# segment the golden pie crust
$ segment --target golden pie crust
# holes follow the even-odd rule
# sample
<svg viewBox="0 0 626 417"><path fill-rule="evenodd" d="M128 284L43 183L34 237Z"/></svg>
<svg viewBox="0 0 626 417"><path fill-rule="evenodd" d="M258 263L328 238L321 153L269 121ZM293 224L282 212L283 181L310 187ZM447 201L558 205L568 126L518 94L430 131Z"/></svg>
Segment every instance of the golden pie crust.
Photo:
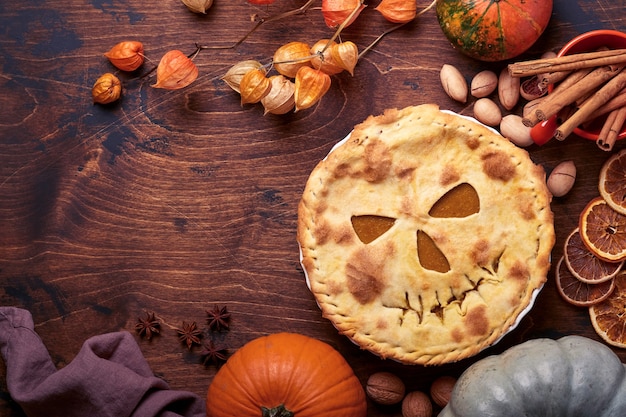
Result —
<svg viewBox="0 0 626 417"><path fill-rule="evenodd" d="M550 254L555 240L552 211L543 168L533 163L527 152L486 127L460 116L440 111L437 105L425 105L388 110L357 125L346 141L338 146L315 167L308 180L299 206L297 234L302 263L309 286L323 314L338 330L358 345L384 358L391 358L404 363L430 365L448 363L472 356L499 340L529 307L544 283L550 266ZM448 192L461 184L470 185L478 195L479 211L453 217L432 216L431 208ZM391 219L393 225L370 243L364 243L353 228L352 218L373 215ZM449 268L439 271L419 259L417 234L426 234L448 261Z"/></svg>

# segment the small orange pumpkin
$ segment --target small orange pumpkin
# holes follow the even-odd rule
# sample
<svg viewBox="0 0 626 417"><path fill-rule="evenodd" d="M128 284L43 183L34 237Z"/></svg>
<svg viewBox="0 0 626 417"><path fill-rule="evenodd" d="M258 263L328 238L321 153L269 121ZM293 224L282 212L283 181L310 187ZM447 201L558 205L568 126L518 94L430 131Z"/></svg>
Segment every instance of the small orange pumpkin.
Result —
<svg viewBox="0 0 626 417"><path fill-rule="evenodd" d="M439 23L444 33L454 46L469 56L484 61L501 61L520 55L536 42L547 26L551 16L553 4L553 0L437 0L436 11Z"/></svg>
<svg viewBox="0 0 626 417"><path fill-rule="evenodd" d="M339 352L329 345L319 340L296 333L278 333L252 340L236 351L218 371L209 387L207 394L207 417L245 417L274 416L317 417L322 416L345 417L364 417L366 413L366 399L364 389L352 369Z"/></svg>

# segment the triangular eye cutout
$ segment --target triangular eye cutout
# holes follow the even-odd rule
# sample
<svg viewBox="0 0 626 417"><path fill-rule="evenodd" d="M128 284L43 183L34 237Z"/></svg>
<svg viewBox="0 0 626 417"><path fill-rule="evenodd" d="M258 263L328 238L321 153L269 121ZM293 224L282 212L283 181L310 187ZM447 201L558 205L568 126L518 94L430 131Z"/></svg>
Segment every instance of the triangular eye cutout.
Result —
<svg viewBox="0 0 626 417"><path fill-rule="evenodd" d="M450 271L450 266L448 260L435 243L425 232L418 230L417 233L417 245L418 259L422 267L426 269L444 273Z"/></svg>
<svg viewBox="0 0 626 417"><path fill-rule="evenodd" d="M462 183L449 191L440 198L433 206L429 212L430 217L443 218L459 218L466 217L479 212L480 208L480 202L479 197L474 187L467 183Z"/></svg>
<svg viewBox="0 0 626 417"><path fill-rule="evenodd" d="M370 243L389 230L395 222L395 219L387 217L375 215L356 215L351 217L351 221L354 231L362 242L366 244Z"/></svg>

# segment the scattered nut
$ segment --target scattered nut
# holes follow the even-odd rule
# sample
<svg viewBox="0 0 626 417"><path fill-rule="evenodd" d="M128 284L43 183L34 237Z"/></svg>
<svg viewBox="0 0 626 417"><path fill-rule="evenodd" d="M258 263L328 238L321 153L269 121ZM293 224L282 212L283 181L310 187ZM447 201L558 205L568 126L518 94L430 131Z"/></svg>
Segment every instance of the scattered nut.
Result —
<svg viewBox="0 0 626 417"><path fill-rule="evenodd" d="M503 117L500 123L500 133L505 137L518 146L525 147L532 145L534 142L531 135L531 127L524 125L522 117L514 114L510 114Z"/></svg>
<svg viewBox="0 0 626 417"><path fill-rule="evenodd" d="M498 96L501 104L505 109L510 110L517 104L520 94L520 78L511 76L506 67L501 70L498 82Z"/></svg>
<svg viewBox="0 0 626 417"><path fill-rule="evenodd" d="M467 101L468 91L468 87L467 82L459 70L455 67L449 64L444 64L440 71L440 80L445 91L451 99L464 103Z"/></svg>
<svg viewBox="0 0 626 417"><path fill-rule="evenodd" d="M430 394L433 400L438 406L442 408L446 406L450 400L454 386L457 380L451 376L441 376L436 379L432 384L430 388Z"/></svg>
<svg viewBox="0 0 626 417"><path fill-rule="evenodd" d="M529 102L524 105L522 113L522 117L526 118L533 112L534 112L537 107L545 98L546 97L542 97L536 99Z"/></svg>
<svg viewBox="0 0 626 417"><path fill-rule="evenodd" d="M563 196L571 190L575 182L576 176L576 168L574 162L570 160L559 163L555 168L554 168L548 178L547 183L548 188L554 197L559 197Z"/></svg>
<svg viewBox="0 0 626 417"><path fill-rule="evenodd" d="M428 396L424 393L420 391L415 391L408 393L402 402L402 417L431 417L433 412L432 404Z"/></svg>
<svg viewBox="0 0 626 417"><path fill-rule="evenodd" d="M470 85L470 91L472 96L479 98L486 97L493 93L497 87L498 83L498 75L492 71L488 70L484 70L476 74L473 78Z"/></svg>
<svg viewBox="0 0 626 417"><path fill-rule="evenodd" d="M557 55L557 53L553 51L545 51L541 56L542 60L543 59L555 58Z"/></svg>
<svg viewBox="0 0 626 417"><path fill-rule="evenodd" d="M548 91L547 87L542 84L538 76L535 75L524 80L520 85L520 95L526 100L531 101L537 99L546 95Z"/></svg>
<svg viewBox="0 0 626 417"><path fill-rule="evenodd" d="M376 372L369 376L366 386L366 392L368 395L374 402L385 405L397 404L405 397L405 386L402 380L394 374L390 372Z"/></svg>
<svg viewBox="0 0 626 417"><path fill-rule="evenodd" d="M473 112L475 117L481 122L489 126L498 126L500 123L502 118L502 114L500 109L496 103L492 100L488 98L480 98L474 103Z"/></svg>

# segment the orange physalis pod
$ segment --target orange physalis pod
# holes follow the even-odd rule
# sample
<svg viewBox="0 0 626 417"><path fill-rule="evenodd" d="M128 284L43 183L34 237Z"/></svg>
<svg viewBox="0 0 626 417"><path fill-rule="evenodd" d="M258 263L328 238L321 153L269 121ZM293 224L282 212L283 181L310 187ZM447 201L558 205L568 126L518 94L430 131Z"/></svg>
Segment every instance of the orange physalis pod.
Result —
<svg viewBox="0 0 626 417"><path fill-rule="evenodd" d="M352 15L349 21L343 26L346 27L353 23L360 13L365 7L363 4L362 0L322 0L322 8L321 8L323 17L326 24L329 28L335 28L343 23ZM358 11L353 14L354 10L359 7Z"/></svg>
<svg viewBox="0 0 626 417"><path fill-rule="evenodd" d="M354 69L358 61L359 54L357 45L350 41L347 41L332 45L330 48L331 56L334 62L339 66L350 73L350 75L353 75Z"/></svg>
<svg viewBox="0 0 626 417"><path fill-rule="evenodd" d="M383 17L389 21L395 23L407 23L413 20L417 14L417 7L416 0L382 0L375 9L382 14Z"/></svg>
<svg viewBox="0 0 626 417"><path fill-rule="evenodd" d="M104 54L115 67L124 71L134 71L142 65L144 61L144 51L143 44L138 41L124 41L117 44L107 52Z"/></svg>
<svg viewBox="0 0 626 417"><path fill-rule="evenodd" d="M264 115L270 114L285 114L294 108L295 104L294 96L295 88L295 84L285 76L280 74L269 77L271 88L269 92L261 101L264 108Z"/></svg>
<svg viewBox="0 0 626 417"><path fill-rule="evenodd" d="M262 68L257 69L253 69L247 72L242 78L240 83L241 105L249 103L257 103L268 94L271 88L271 82L266 76L266 71Z"/></svg>
<svg viewBox="0 0 626 417"><path fill-rule="evenodd" d="M121 95L121 82L116 76L111 73L106 73L99 77L93 86L92 91L92 96L94 103L105 104L111 103L119 99Z"/></svg>
<svg viewBox="0 0 626 417"><path fill-rule="evenodd" d="M315 68L323 71L330 75L338 74L345 69L336 63L331 53L331 49L337 43L333 41L329 43L329 39L322 39L314 44L310 51L314 56L311 60L311 65Z"/></svg>
<svg viewBox="0 0 626 417"><path fill-rule="evenodd" d="M273 65L277 72L290 78L294 78L298 70L303 66L310 66L310 62L311 56L310 47L307 43L295 41L281 46L275 52L273 58Z"/></svg>
<svg viewBox="0 0 626 417"><path fill-rule="evenodd" d="M295 90L294 94L295 106L295 111L306 109L312 106L320 100L326 93L330 89L331 81L330 75L320 70L309 67L302 67L297 73L295 79Z"/></svg>
<svg viewBox="0 0 626 417"><path fill-rule="evenodd" d="M237 63L230 68L222 78L223 81L232 88L236 92L240 93L240 84L241 80L245 74L249 71L253 69L259 69L263 67L261 63L255 60L245 60Z"/></svg>
<svg viewBox="0 0 626 417"><path fill-rule="evenodd" d="M198 75L198 69L191 59L179 50L171 50L162 57L157 67L157 82L151 87L174 90L183 88L194 82Z"/></svg>

